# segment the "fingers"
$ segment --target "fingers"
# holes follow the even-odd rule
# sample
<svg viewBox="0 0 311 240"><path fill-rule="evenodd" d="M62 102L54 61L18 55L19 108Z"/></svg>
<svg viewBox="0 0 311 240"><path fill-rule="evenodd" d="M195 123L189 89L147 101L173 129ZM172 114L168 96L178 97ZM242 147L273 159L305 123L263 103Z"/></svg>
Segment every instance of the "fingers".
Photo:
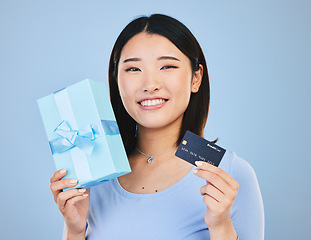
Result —
<svg viewBox="0 0 311 240"><path fill-rule="evenodd" d="M73 205L77 202L85 198L89 195L85 192L88 190L84 189L72 189L62 192L61 190L65 188L68 188L73 187L77 185L78 181L77 179L65 179L59 180L62 178L66 175L66 169L62 169L57 171L52 175L52 176L50 180L51 183L50 188L54 196L54 199L58 206L61 211L63 212L67 204L68 205Z"/></svg>
<svg viewBox="0 0 311 240"><path fill-rule="evenodd" d="M58 196L64 188L68 188L76 186L78 181L77 179L65 179L59 180L62 178L66 175L66 169L63 169L56 171L52 176L50 180L51 183L50 188L53 195L56 203L58 202Z"/></svg>
<svg viewBox="0 0 311 240"><path fill-rule="evenodd" d="M224 179L227 183L230 183L232 178L230 175L221 169L213 165L206 162L200 161L196 161L195 163L199 168L213 173L218 175Z"/></svg>
<svg viewBox="0 0 311 240"><path fill-rule="evenodd" d="M51 184L50 187L52 193L54 197L54 201L56 202L56 198L59 193L61 192L61 188L58 188L56 183L58 181L63 177L66 175L66 169L62 169L60 170L59 170L55 172L54 173L50 179Z"/></svg>
<svg viewBox="0 0 311 240"><path fill-rule="evenodd" d="M209 187L213 187L215 189L216 189L223 194L226 194L228 191L228 185L221 177L214 173L199 169L194 169L193 171L195 174L196 175L206 180L207 182L207 184L212 185Z"/></svg>
<svg viewBox="0 0 311 240"><path fill-rule="evenodd" d="M205 179L209 182L210 182L216 187L220 189L223 189L220 187L223 187L227 185L230 185L233 190L237 191L239 186L238 182L233 179L230 175L223 170L206 162L200 161L195 161L196 165L199 167L198 171L196 175L197 175ZM199 171L201 170L206 170L204 171Z"/></svg>
<svg viewBox="0 0 311 240"><path fill-rule="evenodd" d="M65 208L66 204L69 205L73 205L80 200L84 199L89 195L86 193L86 189L71 189L64 192L59 193L59 194L57 197L57 203L59 207L59 208L62 212Z"/></svg>
<svg viewBox="0 0 311 240"><path fill-rule="evenodd" d="M211 184L208 183L208 184L201 187L200 192L202 196L207 195L214 199L215 201L220 202L222 198L223 193L216 188Z"/></svg>
<svg viewBox="0 0 311 240"><path fill-rule="evenodd" d="M206 195L204 198L206 202L222 202L226 204L226 205L234 201L239 187L238 183L227 173L221 169L210 164L205 162L197 161L196 165L200 168L192 170L196 175L206 180L207 184L200 189L201 195Z"/></svg>
<svg viewBox="0 0 311 240"><path fill-rule="evenodd" d="M50 181L52 183L59 180L66 175L66 169L63 169L59 170L55 172L54 173L51 178Z"/></svg>
<svg viewBox="0 0 311 240"><path fill-rule="evenodd" d="M194 162L199 168L192 171L198 176L206 180L207 184L201 187L200 191L203 198L203 202L206 204L207 208L204 219L209 228L212 226L216 226L225 222L229 219L231 222L230 214L239 186L237 182L227 173L221 169L210 164L205 162L199 161Z"/></svg>
<svg viewBox="0 0 311 240"><path fill-rule="evenodd" d="M221 204L212 197L209 195L205 195L203 198L203 202L205 203L208 208L208 209L213 210L218 209L218 211L221 205Z"/></svg>
<svg viewBox="0 0 311 240"><path fill-rule="evenodd" d="M54 192L59 191L65 188L75 187L73 186L77 185L78 180L76 179L64 179L51 183L50 187L53 193Z"/></svg>

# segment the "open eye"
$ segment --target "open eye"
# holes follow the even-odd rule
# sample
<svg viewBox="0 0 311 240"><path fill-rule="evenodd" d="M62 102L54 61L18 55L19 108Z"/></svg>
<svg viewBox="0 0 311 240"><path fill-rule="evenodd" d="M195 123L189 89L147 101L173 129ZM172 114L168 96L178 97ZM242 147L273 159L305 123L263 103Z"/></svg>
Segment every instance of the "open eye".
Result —
<svg viewBox="0 0 311 240"><path fill-rule="evenodd" d="M170 65L165 65L167 66L164 66L160 69L164 69L165 71L165 69L178 68L178 67Z"/></svg>
<svg viewBox="0 0 311 240"><path fill-rule="evenodd" d="M132 67L125 70L127 72L133 72L140 71L140 69L135 67Z"/></svg>

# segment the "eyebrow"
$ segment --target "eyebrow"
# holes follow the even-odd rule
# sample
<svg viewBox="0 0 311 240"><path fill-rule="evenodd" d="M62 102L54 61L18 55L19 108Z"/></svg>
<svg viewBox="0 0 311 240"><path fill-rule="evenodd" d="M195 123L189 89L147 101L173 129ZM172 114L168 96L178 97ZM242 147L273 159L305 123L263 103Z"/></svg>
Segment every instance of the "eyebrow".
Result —
<svg viewBox="0 0 311 240"><path fill-rule="evenodd" d="M157 59L158 60L171 60L180 61L178 58L171 56L162 56Z"/></svg>
<svg viewBox="0 0 311 240"><path fill-rule="evenodd" d="M171 60L180 61L178 58L171 56L162 56L157 59L158 60ZM139 58L134 57L136 58L129 58L124 60L123 63L132 62L140 61L143 59Z"/></svg>
<svg viewBox="0 0 311 240"><path fill-rule="evenodd" d="M137 61L141 61L143 59L139 58L127 58L129 59L125 59L123 62L123 63L130 62L135 61L133 62Z"/></svg>

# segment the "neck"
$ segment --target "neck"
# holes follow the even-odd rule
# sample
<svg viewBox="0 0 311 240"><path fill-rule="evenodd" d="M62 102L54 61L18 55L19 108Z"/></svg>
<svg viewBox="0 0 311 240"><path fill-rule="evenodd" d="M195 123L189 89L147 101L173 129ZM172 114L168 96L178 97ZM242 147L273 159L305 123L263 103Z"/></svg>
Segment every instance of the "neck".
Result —
<svg viewBox="0 0 311 240"><path fill-rule="evenodd" d="M161 128L146 128L142 126L138 125L137 128L137 148L144 153L149 155L153 155L160 154L176 147L176 142L179 136L181 121L178 121L168 126Z"/></svg>

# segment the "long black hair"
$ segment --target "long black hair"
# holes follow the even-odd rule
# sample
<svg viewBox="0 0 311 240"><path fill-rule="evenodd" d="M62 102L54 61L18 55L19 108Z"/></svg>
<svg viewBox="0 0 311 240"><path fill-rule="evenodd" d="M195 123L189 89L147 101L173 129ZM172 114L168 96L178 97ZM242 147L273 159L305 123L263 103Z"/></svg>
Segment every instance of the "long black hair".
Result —
<svg viewBox="0 0 311 240"><path fill-rule="evenodd" d="M176 146L179 145L186 131L189 130L203 137L203 131L207 120L210 98L210 90L207 66L203 52L197 40L186 26L174 18L160 14L154 14L149 17L146 16L140 17L134 20L127 25L120 34L116 41L111 54L109 65L109 83L110 97L112 105L120 131L125 148L128 155L132 152L136 144L136 122L127 112L124 107L119 93L117 81L118 66L121 53L124 46L132 37L139 33L144 32L151 34L157 34L165 37L171 41L179 50L189 58L193 73L198 70L200 63L203 67L203 71L202 82L199 91L195 93L191 93L189 104L184 114L178 140L177 139Z"/></svg>

